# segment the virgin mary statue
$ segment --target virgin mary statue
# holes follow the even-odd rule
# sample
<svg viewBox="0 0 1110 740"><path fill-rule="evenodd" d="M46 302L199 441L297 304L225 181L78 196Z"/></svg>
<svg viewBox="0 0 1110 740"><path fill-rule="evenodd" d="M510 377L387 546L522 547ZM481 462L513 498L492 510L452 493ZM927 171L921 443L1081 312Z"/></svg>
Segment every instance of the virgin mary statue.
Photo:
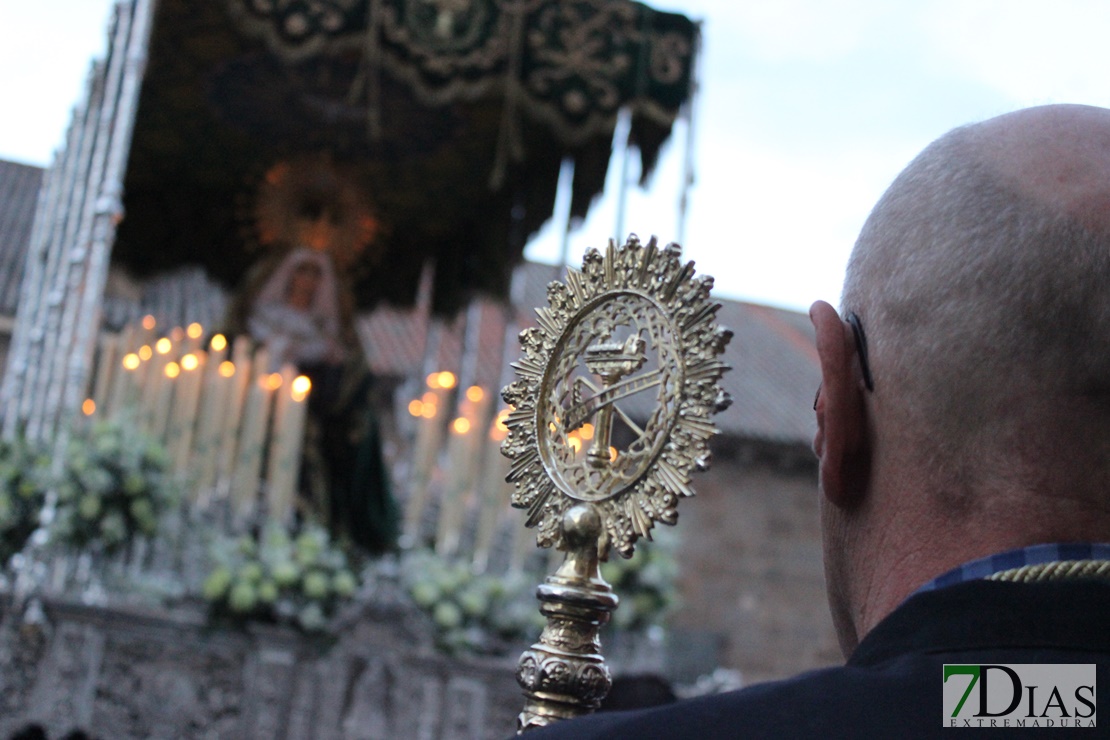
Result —
<svg viewBox="0 0 1110 740"><path fill-rule="evenodd" d="M298 500L300 516L325 520L334 534L375 554L393 548L397 531L397 515L383 458L377 419L371 402L372 378L354 328L354 303L345 269L351 263L335 259L344 249L343 199L330 200L316 188L311 188L311 197L303 197L307 188L297 188L297 169L283 165L267 176L268 182L280 187L284 177L293 183L279 192L278 203L284 203L297 218L290 218L254 268L233 303L228 321L232 333L245 333L266 346L273 371L289 363L312 380Z"/></svg>

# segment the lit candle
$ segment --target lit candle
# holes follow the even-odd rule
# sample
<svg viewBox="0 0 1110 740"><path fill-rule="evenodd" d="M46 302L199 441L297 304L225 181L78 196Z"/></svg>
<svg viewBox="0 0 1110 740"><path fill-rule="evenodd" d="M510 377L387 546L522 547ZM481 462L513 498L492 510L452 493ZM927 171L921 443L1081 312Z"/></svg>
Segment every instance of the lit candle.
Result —
<svg viewBox="0 0 1110 740"><path fill-rule="evenodd" d="M180 476L185 474L192 449L198 413L198 406L206 357L204 351L198 351L184 354L180 360L181 374L170 427L170 441L172 448L172 458L175 471Z"/></svg>
<svg viewBox="0 0 1110 740"><path fill-rule="evenodd" d="M96 365L94 390L91 396L101 417L108 413L112 374L118 364L119 355L118 350L118 337L111 335L105 335L100 338Z"/></svg>
<svg viewBox="0 0 1110 740"><path fill-rule="evenodd" d="M108 374L110 387L101 408L106 417L114 414L121 405L125 390L125 372L122 366L123 353L121 348L122 336L116 336L113 340L115 350L112 357L112 366Z"/></svg>
<svg viewBox="0 0 1110 740"><path fill-rule="evenodd" d="M253 348L251 340L244 335L235 339L232 354L233 375L229 375L229 385L225 391L227 402L223 410L222 423L217 438L217 446L218 462L215 473L215 480L229 480L232 475L240 426L243 419L243 406L246 393L252 377L252 364L251 359Z"/></svg>
<svg viewBox="0 0 1110 740"><path fill-rule="evenodd" d="M495 416L485 440L482 467L477 488L480 508L475 542L474 565L476 571L484 572L488 564L488 560L498 526L505 514L511 507L512 485L505 480L509 470L508 460L501 454L500 446L508 431L505 422L510 409L504 409Z"/></svg>
<svg viewBox="0 0 1110 740"><path fill-rule="evenodd" d="M289 384L283 385L280 397L281 412L276 424L270 451L269 469L267 478L269 482L269 513L272 518L287 524L292 517L299 476L309 393L312 385L307 376L291 377Z"/></svg>
<svg viewBox="0 0 1110 740"><path fill-rule="evenodd" d="M140 323L142 330L138 335L138 345L153 343L155 336L155 332L157 324L156 318L152 314L147 314L142 319Z"/></svg>
<svg viewBox="0 0 1110 740"><path fill-rule="evenodd" d="M200 349L202 345L202 340L204 333L203 327L200 323L194 322L185 327L186 344L189 352L194 352Z"/></svg>
<svg viewBox="0 0 1110 740"><path fill-rule="evenodd" d="M154 406L150 430L150 434L162 444L166 444L166 438L172 406L172 401L175 389L181 370L177 362L169 361L164 365L162 376L159 380L158 395Z"/></svg>
<svg viewBox="0 0 1110 740"><path fill-rule="evenodd" d="M403 531L413 544L417 544L421 522L427 503L429 477L441 444L444 428L444 420L448 411L446 402L448 391L455 386L455 377L450 373L431 373L426 380L427 389L420 398L409 404L409 412L417 417L417 427L409 472L409 497L405 510Z"/></svg>
<svg viewBox="0 0 1110 740"><path fill-rule="evenodd" d="M164 392L163 387L167 381L165 370L168 363L173 360L173 343L169 338L163 337L153 343L151 358L147 364L146 376L141 396L139 420L142 428L150 434L157 434L156 421L159 415L158 411L160 400Z"/></svg>
<svg viewBox="0 0 1110 740"><path fill-rule="evenodd" d="M213 478L216 465L218 431L222 426L226 392L229 382L221 372L221 365L226 361L227 341L223 335L217 334L211 338L200 391L200 404L196 435L192 455L196 474L195 485L199 494L213 485ZM233 376L233 365L231 365L231 376Z"/></svg>
<svg viewBox="0 0 1110 740"><path fill-rule="evenodd" d="M459 413L450 425L447 446L447 467L444 478L447 482L442 496L435 547L438 553L444 556L454 555L458 549L465 513L472 503L472 487L479 458L479 445L483 439L490 394L478 386L470 386L459 403Z"/></svg>
<svg viewBox="0 0 1110 740"><path fill-rule="evenodd" d="M207 497L215 486L225 446L230 446L223 440L225 416L231 413L229 407L233 386L236 382L236 368L233 362L226 359L217 365L210 360L209 365L216 368L215 376L211 382L206 380L201 425L194 456L198 468L197 489Z"/></svg>
<svg viewBox="0 0 1110 740"><path fill-rule="evenodd" d="M240 428L234 470L231 481L232 497L235 503L236 514L241 517L249 516L257 502L267 423L270 415L274 391L281 385L280 375L276 373L262 376L252 383L247 393L242 424ZM257 354L255 360L259 365Z"/></svg>

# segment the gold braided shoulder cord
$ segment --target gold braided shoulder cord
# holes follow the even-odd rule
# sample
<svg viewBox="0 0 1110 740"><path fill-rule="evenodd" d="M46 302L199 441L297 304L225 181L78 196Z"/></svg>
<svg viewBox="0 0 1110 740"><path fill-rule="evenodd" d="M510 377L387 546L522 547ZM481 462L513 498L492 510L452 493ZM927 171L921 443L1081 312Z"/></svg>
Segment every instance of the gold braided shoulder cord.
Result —
<svg viewBox="0 0 1110 740"><path fill-rule="evenodd" d="M1099 580L1110 580L1110 560L1089 560L1054 561L1010 569L987 576L986 580L1016 582L1040 582L1062 580L1094 579Z"/></svg>

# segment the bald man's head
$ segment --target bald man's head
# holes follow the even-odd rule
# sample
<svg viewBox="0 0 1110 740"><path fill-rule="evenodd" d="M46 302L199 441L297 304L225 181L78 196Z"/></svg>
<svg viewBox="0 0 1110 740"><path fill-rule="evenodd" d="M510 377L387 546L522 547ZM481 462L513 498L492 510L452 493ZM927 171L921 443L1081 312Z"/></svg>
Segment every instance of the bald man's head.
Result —
<svg viewBox="0 0 1110 740"><path fill-rule="evenodd" d="M1056 212L1067 215L1095 231L1110 232L1110 110L1086 106L1062 105L1027 109L993 119L968 130L978 143L982 160L995 173L1003 185Z"/></svg>
<svg viewBox="0 0 1110 740"><path fill-rule="evenodd" d="M1082 466L1081 485L1110 491L1110 110L1077 106L1052 106L1021 111L951 132L926 149L895 181L877 205L862 232L851 259L843 297L843 309L859 314L870 342L877 397L882 394L885 418L879 420L886 447L928 476L949 507L974 503L976 489L1011 488L1046 494L1063 485L1074 486L1049 468Z"/></svg>

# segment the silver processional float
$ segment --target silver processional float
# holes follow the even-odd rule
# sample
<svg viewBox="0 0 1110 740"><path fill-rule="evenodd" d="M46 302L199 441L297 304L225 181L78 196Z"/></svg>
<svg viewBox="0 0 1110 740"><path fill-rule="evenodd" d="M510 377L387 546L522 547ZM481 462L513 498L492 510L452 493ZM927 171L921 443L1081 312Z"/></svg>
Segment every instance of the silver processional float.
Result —
<svg viewBox="0 0 1110 740"><path fill-rule="evenodd" d="M509 431L501 450L511 460L512 506L527 510L526 526L537 528L537 545L566 552L562 565L538 587L537 595L547 622L538 641L521 655L516 676L525 693L525 707L518 717L518 732L595 711L612 684L598 635L620 600L599 573L599 564L614 554L630 558L639 537L650 538L654 523L675 524L679 499L694 495L689 474L709 468L709 440L718 430L710 418L732 402L719 383L728 366L719 359L733 334L714 321L720 305L711 300L712 277L695 275L693 262L682 263L678 244L658 248L655 238L642 245L634 234L621 247L611 240L605 251L587 250L580 270L568 269L566 282L551 281L547 290L548 307L537 308L537 325L520 333L523 357L513 365L517 378L501 392L512 409L505 423Z"/></svg>

